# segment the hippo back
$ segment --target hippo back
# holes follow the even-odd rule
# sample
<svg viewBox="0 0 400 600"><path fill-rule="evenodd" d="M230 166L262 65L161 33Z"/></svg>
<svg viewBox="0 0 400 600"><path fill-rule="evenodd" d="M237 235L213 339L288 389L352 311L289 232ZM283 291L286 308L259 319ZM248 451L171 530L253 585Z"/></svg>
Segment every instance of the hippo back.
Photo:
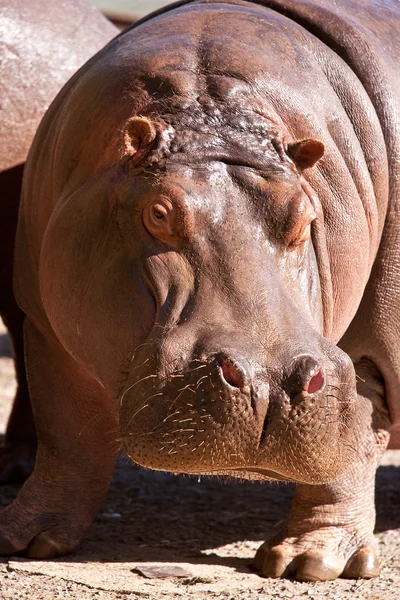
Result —
<svg viewBox="0 0 400 600"><path fill-rule="evenodd" d="M4 170L24 162L40 120L54 97L61 87L77 69L116 34L118 30L95 9L82 0L71 0L64 2L49 0L12 0L0 0L0 51L1 55L0 68L0 115L0 170Z"/></svg>

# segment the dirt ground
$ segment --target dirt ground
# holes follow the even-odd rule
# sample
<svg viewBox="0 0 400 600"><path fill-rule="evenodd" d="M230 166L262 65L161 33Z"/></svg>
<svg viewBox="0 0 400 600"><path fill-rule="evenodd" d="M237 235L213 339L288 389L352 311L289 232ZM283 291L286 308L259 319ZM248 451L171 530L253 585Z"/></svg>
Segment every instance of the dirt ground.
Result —
<svg viewBox="0 0 400 600"><path fill-rule="evenodd" d="M180 477L147 471L130 465L122 458L117 467L103 508L74 555L51 561L34 561L16 557L0 561L0 600L51 600L55 599L98 600L146 599L151 600L204 600L208 599L235 600L305 599L314 600L399 600L400 591L400 452L388 452L377 476L377 533L380 543L383 565L381 578L370 581L340 580L333 582L311 584L261 578L250 569L251 559L260 543L278 530L289 511L293 489L287 485L223 482L216 479ZM4 431L5 422L14 390L13 369L6 336L0 334L0 431ZM0 505L4 506L17 495L18 487L6 486L0 490Z"/></svg>

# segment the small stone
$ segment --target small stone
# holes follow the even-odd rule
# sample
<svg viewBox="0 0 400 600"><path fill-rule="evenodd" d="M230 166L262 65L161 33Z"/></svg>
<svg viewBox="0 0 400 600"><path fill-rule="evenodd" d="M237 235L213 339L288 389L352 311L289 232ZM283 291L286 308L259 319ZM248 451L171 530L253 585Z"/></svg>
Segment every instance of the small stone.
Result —
<svg viewBox="0 0 400 600"><path fill-rule="evenodd" d="M132 569L132 572L136 572L149 579L160 578L179 577L191 578L193 577L192 573L181 567L175 565L171 565L165 564L166 565L143 566Z"/></svg>

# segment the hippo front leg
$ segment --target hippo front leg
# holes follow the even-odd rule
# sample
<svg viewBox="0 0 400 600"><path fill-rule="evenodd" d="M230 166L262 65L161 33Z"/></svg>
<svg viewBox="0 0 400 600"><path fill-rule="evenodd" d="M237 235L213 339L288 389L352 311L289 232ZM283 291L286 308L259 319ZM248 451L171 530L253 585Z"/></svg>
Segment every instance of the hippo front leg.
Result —
<svg viewBox="0 0 400 600"><path fill-rule="evenodd" d="M371 578L379 575L379 564L377 542L374 536L375 516L374 494L376 469L389 441L390 422L383 398L383 390L378 390L380 379L363 369L364 381L359 383L357 405L365 408L359 422L360 431L355 434L354 463L348 471L334 482L323 485L309 485L299 484L296 489L290 516L283 532L259 548L255 558L255 566L265 577L292 577L301 581L320 581L334 579L340 576L351 578ZM360 447L357 443L357 436L364 440Z"/></svg>
<svg viewBox="0 0 400 600"><path fill-rule="evenodd" d="M28 377L32 404L38 436L38 450L34 472L24 485L15 501L0 513L0 555L9 555L20 553L36 558L49 558L70 552L75 549L85 529L89 526L97 511L107 488L113 468L116 449L116 420L110 397L99 384L86 373L59 345L56 341L48 342L30 322L25 322L25 346Z"/></svg>

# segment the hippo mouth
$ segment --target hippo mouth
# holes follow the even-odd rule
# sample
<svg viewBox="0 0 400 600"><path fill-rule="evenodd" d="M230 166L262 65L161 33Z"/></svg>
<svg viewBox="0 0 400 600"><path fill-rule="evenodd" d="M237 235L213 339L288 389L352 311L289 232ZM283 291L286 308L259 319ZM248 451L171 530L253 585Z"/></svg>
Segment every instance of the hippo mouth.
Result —
<svg viewBox="0 0 400 600"><path fill-rule="evenodd" d="M186 370L176 370L163 377L158 376L154 368L130 381L120 399L120 425L126 451L135 462L150 468L177 473L224 475L252 479L268 479L314 483L324 483L336 478L350 463L353 444L351 426L354 415L354 390L337 367L323 368L307 356L296 359L296 368L282 381L282 376L260 368L259 372L251 372L244 360L233 360L221 353L208 360L194 359ZM137 396L133 409L130 400L133 390Z"/></svg>
<svg viewBox="0 0 400 600"><path fill-rule="evenodd" d="M225 477L228 479L233 477L239 479L244 479L252 481L277 481L289 483L298 483L297 479L284 476L276 471L253 467L246 467L242 468L237 467L233 468L226 468L223 470L219 469L214 471L207 472L191 473L193 475L199 475Z"/></svg>

